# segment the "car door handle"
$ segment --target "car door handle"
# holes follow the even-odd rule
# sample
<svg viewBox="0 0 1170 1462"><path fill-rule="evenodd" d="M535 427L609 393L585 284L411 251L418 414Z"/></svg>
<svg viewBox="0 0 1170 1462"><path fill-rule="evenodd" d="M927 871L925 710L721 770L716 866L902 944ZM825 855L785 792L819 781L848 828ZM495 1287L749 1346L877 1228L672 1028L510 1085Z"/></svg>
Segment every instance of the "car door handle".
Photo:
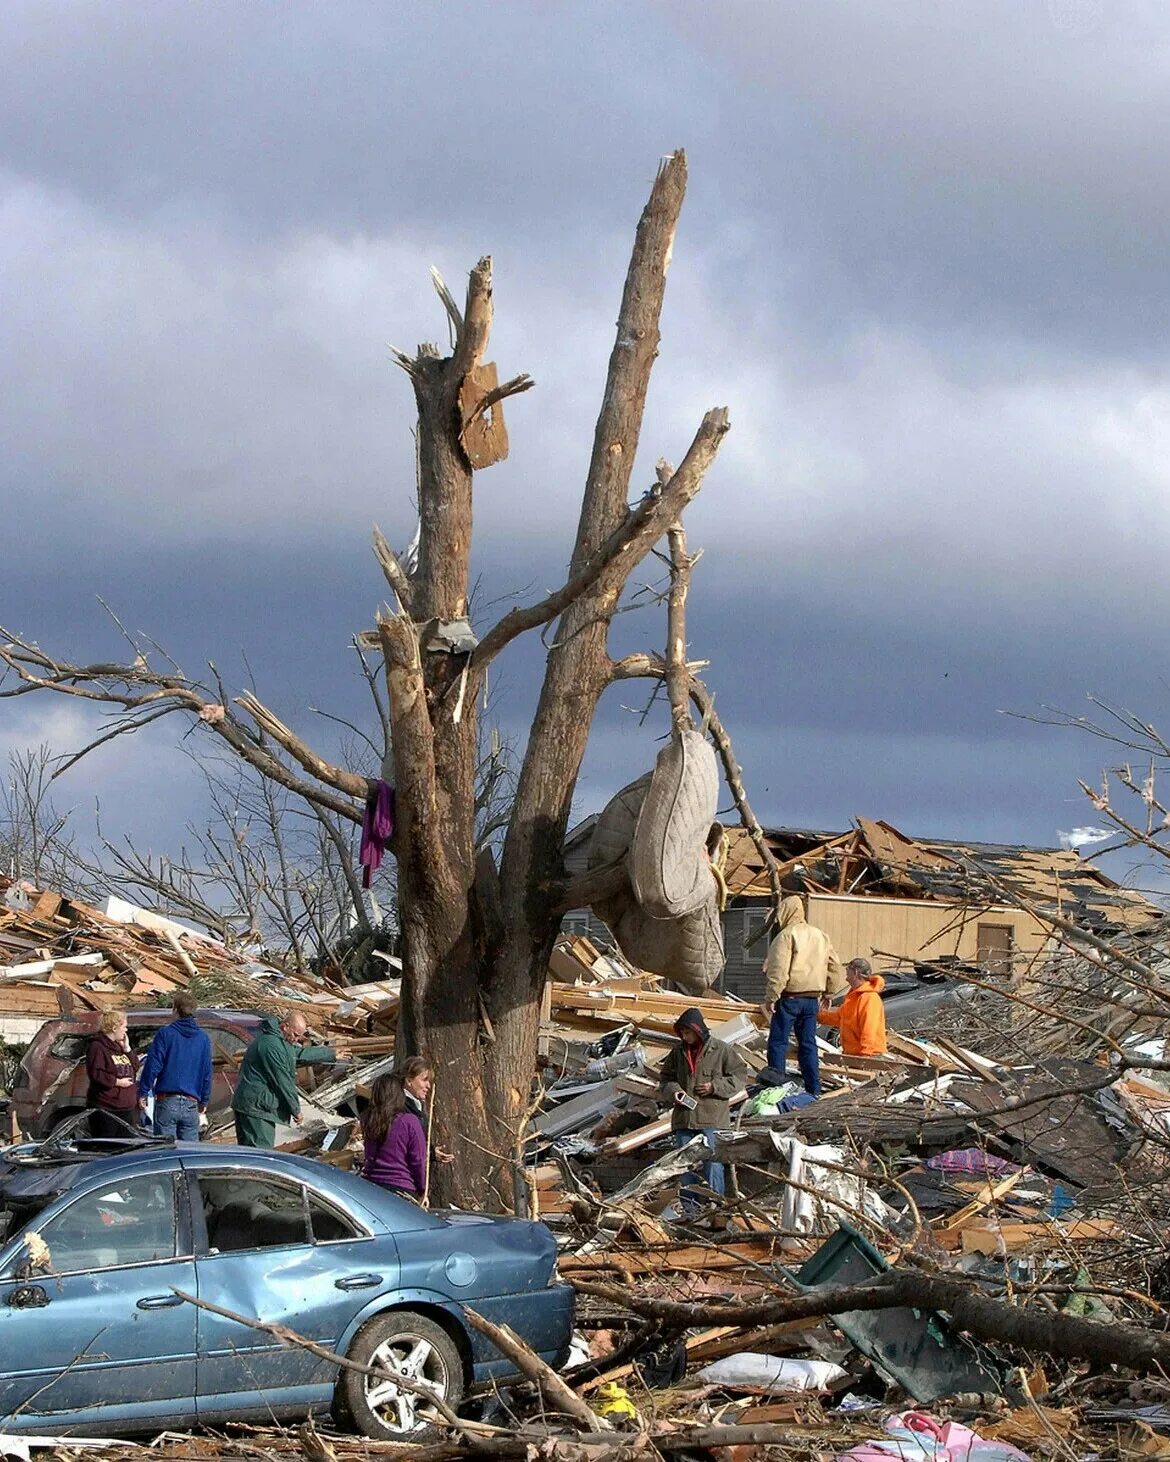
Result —
<svg viewBox="0 0 1170 1462"><path fill-rule="evenodd" d="M136 1307L141 1310L154 1310L178 1306L184 1302L178 1295L170 1294L143 1297L138 1300Z"/></svg>
<svg viewBox="0 0 1170 1462"><path fill-rule="evenodd" d="M335 1281L335 1287L341 1290L349 1291L375 1287L381 1285L384 1278L380 1274L366 1273L344 1277Z"/></svg>

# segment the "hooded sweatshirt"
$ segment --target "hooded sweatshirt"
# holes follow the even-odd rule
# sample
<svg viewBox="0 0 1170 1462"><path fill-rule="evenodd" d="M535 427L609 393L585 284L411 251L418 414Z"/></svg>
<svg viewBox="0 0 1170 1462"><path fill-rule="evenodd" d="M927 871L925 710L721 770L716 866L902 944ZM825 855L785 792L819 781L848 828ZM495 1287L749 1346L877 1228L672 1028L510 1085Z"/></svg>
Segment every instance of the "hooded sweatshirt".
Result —
<svg viewBox="0 0 1170 1462"><path fill-rule="evenodd" d="M689 1046L681 1040L667 1055L660 1070L660 1095L672 1103L672 1130L697 1131L728 1126L729 1119L729 1101L744 1085L739 1057L731 1046L711 1036L699 1008L688 1008L679 1018L674 1027L677 1034L688 1027L696 1031L702 1040L700 1046ZM680 1090L695 1097L697 1087L708 1083L713 1087L710 1095L696 1098L697 1104L693 1109L676 1103L674 1094Z"/></svg>
<svg viewBox="0 0 1170 1462"><path fill-rule="evenodd" d="M89 1106L129 1115L136 1109L138 1100L135 1079L138 1069L138 1057L123 1046L115 1043L107 1033L99 1031L91 1039L87 1050L86 1065L89 1084L86 1101ZM129 1079L130 1085L122 1087L118 1085L119 1079Z"/></svg>
<svg viewBox="0 0 1170 1462"><path fill-rule="evenodd" d="M154 1037L139 1075L138 1091L142 1099L160 1093L185 1095L196 1101L201 1108L206 1108L211 1098L212 1066L210 1039L193 1017L181 1017L161 1027Z"/></svg>
<svg viewBox="0 0 1170 1462"><path fill-rule="evenodd" d="M842 1049L845 1054L866 1056L883 1054L887 1052L886 1025L881 993L884 987L884 978L879 975L870 975L855 988L849 990L840 1006L835 1009L820 1011L818 1018L823 1024L840 1028Z"/></svg>
<svg viewBox="0 0 1170 1462"><path fill-rule="evenodd" d="M770 1006L782 996L815 996L838 994L845 986L844 969L826 934L805 920L800 897L790 896L782 900L779 912L779 931L769 947L765 967L765 1001Z"/></svg>

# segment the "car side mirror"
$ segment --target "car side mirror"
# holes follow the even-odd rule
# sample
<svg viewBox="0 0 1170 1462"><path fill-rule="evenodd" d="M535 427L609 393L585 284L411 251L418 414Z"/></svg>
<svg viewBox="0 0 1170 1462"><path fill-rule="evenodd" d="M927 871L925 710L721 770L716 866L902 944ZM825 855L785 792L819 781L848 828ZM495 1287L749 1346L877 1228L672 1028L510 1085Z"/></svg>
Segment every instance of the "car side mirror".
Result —
<svg viewBox="0 0 1170 1462"><path fill-rule="evenodd" d="M16 1309L37 1308L46 1307L50 1303L48 1294L42 1286L33 1284L17 1285L10 1293L7 1302L10 1307Z"/></svg>

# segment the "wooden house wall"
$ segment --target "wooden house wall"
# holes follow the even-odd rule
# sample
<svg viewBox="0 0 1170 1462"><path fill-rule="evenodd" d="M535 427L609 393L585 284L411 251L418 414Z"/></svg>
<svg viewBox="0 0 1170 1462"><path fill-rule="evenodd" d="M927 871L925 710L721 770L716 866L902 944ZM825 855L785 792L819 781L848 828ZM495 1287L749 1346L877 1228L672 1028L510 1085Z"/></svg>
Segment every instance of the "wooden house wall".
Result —
<svg viewBox="0 0 1170 1462"><path fill-rule="evenodd" d="M858 896L812 894L809 900L809 919L828 934L842 960L859 955L870 959L876 971L950 955L975 964L979 951L979 923L1010 926L1015 967L1044 950L1049 936L1046 927L1029 914L1007 907L961 907L934 901ZM764 996L762 965L767 949L763 938L748 946L761 927L769 907L767 900L737 900L723 913L725 965L716 990L757 1004ZM607 927L586 910L574 910L562 921L566 932L586 935L601 948L613 948L614 942ZM565 861L570 876L585 870L587 850L582 846L571 850Z"/></svg>

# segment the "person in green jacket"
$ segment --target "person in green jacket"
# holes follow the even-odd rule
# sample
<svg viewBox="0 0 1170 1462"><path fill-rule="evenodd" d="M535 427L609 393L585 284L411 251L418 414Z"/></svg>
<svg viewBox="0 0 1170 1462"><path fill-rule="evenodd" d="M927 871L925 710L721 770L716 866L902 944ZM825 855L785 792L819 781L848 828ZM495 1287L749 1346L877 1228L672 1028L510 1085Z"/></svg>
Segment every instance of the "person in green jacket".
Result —
<svg viewBox="0 0 1170 1462"><path fill-rule="evenodd" d="M307 1030L307 1021L298 1011L279 1019L267 1015L244 1055L232 1103L237 1141L242 1147L273 1148L276 1122L300 1124L300 1096L296 1081L296 1069L299 1064L329 1064L338 1058L329 1046L304 1046L302 1042Z"/></svg>

